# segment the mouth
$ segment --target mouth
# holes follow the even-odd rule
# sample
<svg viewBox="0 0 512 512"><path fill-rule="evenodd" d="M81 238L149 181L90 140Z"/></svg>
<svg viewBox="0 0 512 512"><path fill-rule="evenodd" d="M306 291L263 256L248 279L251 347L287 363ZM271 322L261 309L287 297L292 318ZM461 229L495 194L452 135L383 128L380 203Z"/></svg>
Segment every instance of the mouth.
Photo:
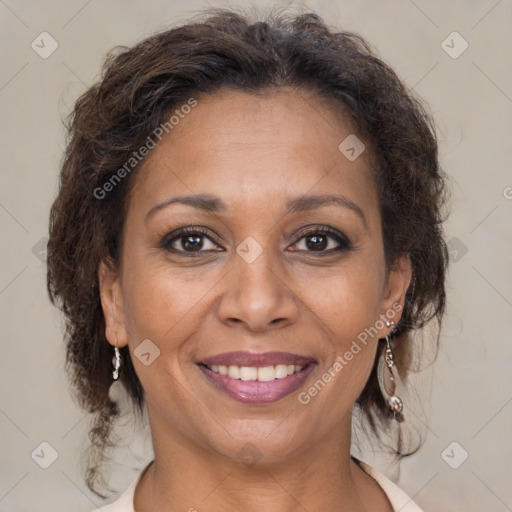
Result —
<svg viewBox="0 0 512 512"><path fill-rule="evenodd" d="M212 384L218 389L237 401L253 404L264 404L274 402L283 398L299 388L307 377L314 369L317 363L315 359L290 353L274 352L259 354L254 354L247 352L233 352L214 356L196 364L208 380Z"/></svg>

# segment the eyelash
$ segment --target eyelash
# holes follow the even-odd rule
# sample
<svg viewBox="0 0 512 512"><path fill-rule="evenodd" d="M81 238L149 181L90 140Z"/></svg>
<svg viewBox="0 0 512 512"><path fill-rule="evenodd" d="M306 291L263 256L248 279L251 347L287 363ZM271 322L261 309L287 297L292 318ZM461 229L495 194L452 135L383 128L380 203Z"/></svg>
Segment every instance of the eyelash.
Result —
<svg viewBox="0 0 512 512"><path fill-rule="evenodd" d="M207 238L214 244L219 245L210 234L209 230L201 227L194 227L190 226L178 230L168 234L161 240L160 247L168 252L185 254L189 257L197 257L202 255L206 250L192 251L179 250L171 247L172 243L177 240L185 238L194 235ZM339 252L352 250L352 245L348 238L329 227L323 226L314 226L301 233L300 237L291 245L295 245L300 241L305 238L316 234L327 235L336 241L338 247L320 251L304 251L321 256L326 254L328 255ZM299 252L305 252L302 250L296 250Z"/></svg>

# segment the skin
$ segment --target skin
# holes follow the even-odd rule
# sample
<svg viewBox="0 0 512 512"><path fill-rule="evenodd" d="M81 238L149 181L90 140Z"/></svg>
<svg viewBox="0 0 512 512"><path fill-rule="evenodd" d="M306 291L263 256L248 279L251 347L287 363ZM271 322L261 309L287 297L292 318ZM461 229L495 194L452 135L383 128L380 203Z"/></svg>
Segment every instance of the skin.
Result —
<svg viewBox="0 0 512 512"><path fill-rule="evenodd" d="M348 160L337 147L354 130L332 107L311 93L285 88L260 96L224 91L198 98L198 105L155 147L136 176L127 211L120 267L102 261L98 274L108 342L128 347L144 390L156 459L136 488L134 503L137 512L156 511L248 511L289 512L297 510L351 512L365 510L388 512L392 508L379 485L350 460L351 411L369 376L379 340L390 330L385 326L306 406L298 401L298 394L312 385L349 349L353 339L398 303L401 307L412 276L408 257L401 257L391 272L385 268L378 198L370 176L370 148L354 161ZM239 403L215 388L200 371L195 362L215 354L237 350L257 352L284 351L314 357L319 364L300 389L274 403L261 405ZM353 210L330 202L309 211L286 212L286 201L302 195L340 194L360 208L365 221ZM211 239L202 236L202 252L187 252L179 238L173 241L174 253L160 246L164 236L186 225L205 226ZM161 208L145 220L149 211L170 199L191 194L211 194L226 203L226 211L214 213L177 203ZM327 226L348 237L352 249L321 254L341 245L329 236L319 250L304 233L305 225ZM161 354L147 367L132 352L147 338L159 348ZM235 250L250 235L264 250L256 260L248 264ZM254 465L245 465L237 453L247 445L259 458ZM399 322L400 312L392 320Z"/></svg>

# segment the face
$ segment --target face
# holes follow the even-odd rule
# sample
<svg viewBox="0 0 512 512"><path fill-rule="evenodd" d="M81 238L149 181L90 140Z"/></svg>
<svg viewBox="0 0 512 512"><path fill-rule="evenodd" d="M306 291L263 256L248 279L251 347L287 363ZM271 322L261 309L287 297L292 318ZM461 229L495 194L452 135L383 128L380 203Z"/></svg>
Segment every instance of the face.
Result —
<svg viewBox="0 0 512 512"><path fill-rule="evenodd" d="M351 411L369 376L379 339L389 331L382 319L398 320L411 274L407 259L399 260L396 271L386 272L378 200L371 178L368 147L357 159L348 159L337 147L352 132L351 126L322 101L309 93L283 89L261 97L228 91L205 96L153 150L134 179L124 230L121 264L117 269L100 264L99 277L108 342L127 345L145 393L154 443L176 438L206 448L207 452L233 458L249 442L256 446L263 461L283 460L313 447L328 436L349 435Z"/></svg>

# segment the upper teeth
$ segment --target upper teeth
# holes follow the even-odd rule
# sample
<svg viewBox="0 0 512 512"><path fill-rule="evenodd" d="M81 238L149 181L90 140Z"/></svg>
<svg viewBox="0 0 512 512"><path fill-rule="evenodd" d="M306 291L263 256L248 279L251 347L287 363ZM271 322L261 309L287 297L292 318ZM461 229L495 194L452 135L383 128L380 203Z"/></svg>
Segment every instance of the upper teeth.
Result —
<svg viewBox="0 0 512 512"><path fill-rule="evenodd" d="M230 378L248 381L250 380L267 381L284 378L303 369L305 366L279 364L275 366L253 367L241 367L233 365L228 366L224 365L207 365L213 372L229 376Z"/></svg>

